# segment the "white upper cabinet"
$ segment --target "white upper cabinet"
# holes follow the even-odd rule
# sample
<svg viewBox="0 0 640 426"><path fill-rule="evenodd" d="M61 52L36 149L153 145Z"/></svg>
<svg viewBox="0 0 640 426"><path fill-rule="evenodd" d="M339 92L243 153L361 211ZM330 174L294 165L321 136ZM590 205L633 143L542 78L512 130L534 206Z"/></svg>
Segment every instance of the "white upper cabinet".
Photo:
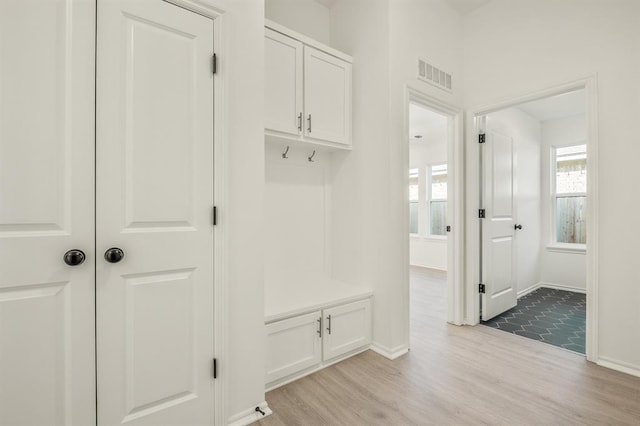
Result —
<svg viewBox="0 0 640 426"><path fill-rule="evenodd" d="M314 48L309 46L304 46L304 102L306 117L305 135L309 137L347 145L351 145L351 64Z"/></svg>
<svg viewBox="0 0 640 426"><path fill-rule="evenodd" d="M302 133L303 109L303 43L269 29L265 29L265 55L267 62L265 69L265 76L267 84L265 84L265 129L290 135L297 136Z"/></svg>
<svg viewBox="0 0 640 426"><path fill-rule="evenodd" d="M296 141L330 149L351 149L351 97L352 61L349 56L323 45L274 23L268 23L265 33L265 132L268 140Z"/></svg>

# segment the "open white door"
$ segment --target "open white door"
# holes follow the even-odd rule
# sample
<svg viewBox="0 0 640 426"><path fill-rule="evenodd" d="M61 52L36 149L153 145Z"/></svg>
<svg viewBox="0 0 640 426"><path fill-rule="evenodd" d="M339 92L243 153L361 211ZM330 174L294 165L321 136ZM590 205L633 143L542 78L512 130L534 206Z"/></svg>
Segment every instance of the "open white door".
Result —
<svg viewBox="0 0 640 426"><path fill-rule="evenodd" d="M485 218L481 220L481 280L485 288L482 299L481 319L485 321L510 309L517 305L517 294L515 268L516 251L514 236L515 232L515 173L514 140L504 129L500 129L491 119L485 118L485 143L481 144L482 177L481 198L482 208L484 208Z"/></svg>
<svg viewBox="0 0 640 426"><path fill-rule="evenodd" d="M94 262L94 102L95 2L80 0L61 1L0 1L0 425L95 425Z"/></svg>
<svg viewBox="0 0 640 426"><path fill-rule="evenodd" d="M98 3L97 146L96 178L97 198L97 329L98 425L214 424L213 378L212 373L214 326L213 226L212 221L213 195L213 20L160 0L103 0Z"/></svg>

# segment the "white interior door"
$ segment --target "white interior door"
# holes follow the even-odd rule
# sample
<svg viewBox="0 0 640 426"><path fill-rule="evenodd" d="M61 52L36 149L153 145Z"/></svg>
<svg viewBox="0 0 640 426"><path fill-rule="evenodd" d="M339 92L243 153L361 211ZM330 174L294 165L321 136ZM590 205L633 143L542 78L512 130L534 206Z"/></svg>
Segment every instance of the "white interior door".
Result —
<svg viewBox="0 0 640 426"><path fill-rule="evenodd" d="M211 60L213 52L213 20L160 0L106 0L98 2L97 137L96 187L97 191L97 329L98 425L212 424L214 419L212 366L213 354L213 233L212 216L213 194L213 78ZM118 252L109 248L122 249L123 257L118 261Z"/></svg>
<svg viewBox="0 0 640 426"><path fill-rule="evenodd" d="M309 46L304 46L304 92L305 120L304 127L306 136L338 143L346 144L350 142L351 124L351 64Z"/></svg>
<svg viewBox="0 0 640 426"><path fill-rule="evenodd" d="M89 425L95 423L94 270L94 200L93 196L94 120L95 2L79 0L34 2L2 0L0 4L0 423L6 425ZM71 249L82 250L85 261L72 267L64 262L64 254ZM66 258L71 263L77 263L83 258L79 254Z"/></svg>
<svg viewBox="0 0 640 426"><path fill-rule="evenodd" d="M486 119L485 143L481 145L483 182L482 189L482 205L485 210L485 219L481 220L482 245L481 250L482 282L485 286L485 292L482 296L482 310L481 319L485 321L510 309L517 305L516 269L515 264L516 256L515 235L515 172L514 139L505 129L501 129L490 119Z"/></svg>
<svg viewBox="0 0 640 426"><path fill-rule="evenodd" d="M303 86L302 82L303 64L303 45L298 41L269 29L265 29L265 82L265 129L281 132L297 136L302 133L303 119Z"/></svg>

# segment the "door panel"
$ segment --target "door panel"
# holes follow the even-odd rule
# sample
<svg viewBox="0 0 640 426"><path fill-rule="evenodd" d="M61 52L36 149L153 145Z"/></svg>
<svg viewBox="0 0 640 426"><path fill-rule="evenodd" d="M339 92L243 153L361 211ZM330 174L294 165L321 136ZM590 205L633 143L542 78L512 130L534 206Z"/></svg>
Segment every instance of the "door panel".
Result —
<svg viewBox="0 0 640 426"><path fill-rule="evenodd" d="M351 125L351 64L308 46L304 46L305 59L304 63L305 111L305 120L304 127L306 136L338 143L346 144L350 143Z"/></svg>
<svg viewBox="0 0 640 426"><path fill-rule="evenodd" d="M97 321L99 424L129 423L134 424L213 424L213 227L211 222L213 201L213 76L211 66L213 50L213 22L209 19L160 0L138 1L106 1L99 2L98 45L97 222ZM125 257L117 263L108 263L101 256L109 247L120 247Z"/></svg>
<svg viewBox="0 0 640 426"><path fill-rule="evenodd" d="M321 340L320 331L321 311L311 313L292 318L279 321L266 325L267 339L266 385L277 380L319 364L321 360Z"/></svg>
<svg viewBox="0 0 640 426"><path fill-rule="evenodd" d="M371 303L369 299L367 299L323 310L325 328L324 333L323 360L326 361L364 346L371 342L371 313L370 309Z"/></svg>
<svg viewBox="0 0 640 426"><path fill-rule="evenodd" d="M0 391L0 419L3 424L95 424L94 266L94 210L93 206L95 2L82 0L44 1L0 1L0 173ZM69 249L82 249L87 257L83 264L72 266L65 264L63 256Z"/></svg>
<svg viewBox="0 0 640 426"><path fill-rule="evenodd" d="M265 85L265 129L296 135L301 133L302 120L303 92L302 76L303 70L303 47L302 43L269 29L265 29L265 59L266 63L265 70L266 75L265 81L269 83Z"/></svg>
<svg viewBox="0 0 640 426"><path fill-rule="evenodd" d="M515 245L514 241L515 207L514 141L512 137L496 127L495 123L487 119L486 142L482 145L483 155L483 197L485 209L485 217L482 221L482 281L485 285L485 292L482 296L482 320L487 320L508 310L517 305L517 294L515 268Z"/></svg>

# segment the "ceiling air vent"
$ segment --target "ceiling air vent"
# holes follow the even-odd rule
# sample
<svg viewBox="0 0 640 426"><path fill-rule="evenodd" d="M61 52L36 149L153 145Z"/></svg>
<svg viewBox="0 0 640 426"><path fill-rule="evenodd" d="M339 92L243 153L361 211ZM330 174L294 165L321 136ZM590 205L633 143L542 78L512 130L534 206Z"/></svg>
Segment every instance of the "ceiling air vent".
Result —
<svg viewBox="0 0 640 426"><path fill-rule="evenodd" d="M432 65L421 59L418 59L418 79L436 86L448 92L452 92L452 75Z"/></svg>

